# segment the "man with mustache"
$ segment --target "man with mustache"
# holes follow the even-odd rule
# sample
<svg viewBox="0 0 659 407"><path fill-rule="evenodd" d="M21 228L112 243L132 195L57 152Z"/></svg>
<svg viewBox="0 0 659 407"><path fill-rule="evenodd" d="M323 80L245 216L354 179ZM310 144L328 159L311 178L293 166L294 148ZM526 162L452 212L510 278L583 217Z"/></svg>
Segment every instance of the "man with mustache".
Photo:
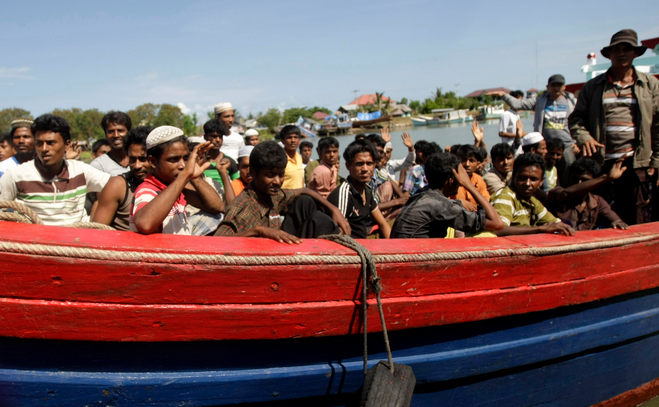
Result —
<svg viewBox="0 0 659 407"><path fill-rule="evenodd" d="M111 111L104 116L101 122L101 125L106 135L110 148L109 152L98 157L91 162L92 167L96 168L113 176L117 176L129 171L129 159L125 148L126 134L131 130L132 122L130 118L126 113Z"/></svg>
<svg viewBox="0 0 659 407"><path fill-rule="evenodd" d="M31 126L34 122L30 119L18 119L11 122L11 129L10 133L12 145L15 152L13 156L6 159L0 163L0 178L8 170L33 159L34 158L35 140L33 133L31 131Z"/></svg>

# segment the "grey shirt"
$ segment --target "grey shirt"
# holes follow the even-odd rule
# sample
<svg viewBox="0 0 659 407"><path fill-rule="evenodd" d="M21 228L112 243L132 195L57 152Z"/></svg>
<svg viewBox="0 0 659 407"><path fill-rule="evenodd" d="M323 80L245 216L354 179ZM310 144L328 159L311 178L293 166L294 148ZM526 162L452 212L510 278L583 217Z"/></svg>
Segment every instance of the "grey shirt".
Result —
<svg viewBox="0 0 659 407"><path fill-rule="evenodd" d="M393 227L391 235L392 238L445 238L449 227L470 234L484 230L486 218L484 209L480 207L477 212L472 212L464 208L460 202L446 198L440 190L430 189L411 196L398 215Z"/></svg>
<svg viewBox="0 0 659 407"><path fill-rule="evenodd" d="M111 158L108 154L105 154L99 157L98 157L91 162L90 165L95 168L112 176L117 176L127 172L130 170L130 166L122 166Z"/></svg>

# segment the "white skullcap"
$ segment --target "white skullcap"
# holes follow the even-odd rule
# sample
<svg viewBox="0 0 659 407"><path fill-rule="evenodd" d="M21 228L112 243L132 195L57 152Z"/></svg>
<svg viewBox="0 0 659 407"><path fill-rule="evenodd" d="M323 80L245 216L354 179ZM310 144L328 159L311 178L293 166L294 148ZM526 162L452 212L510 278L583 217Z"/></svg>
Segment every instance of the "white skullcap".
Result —
<svg viewBox="0 0 659 407"><path fill-rule="evenodd" d="M249 129L243 134L246 136L259 136L259 134L257 130L253 129Z"/></svg>
<svg viewBox="0 0 659 407"><path fill-rule="evenodd" d="M192 137L188 137L188 141L191 143L198 144L203 143L206 141L203 137L199 136L194 136Z"/></svg>
<svg viewBox="0 0 659 407"><path fill-rule="evenodd" d="M22 118L14 120L13 120L10 125L12 128L29 127L33 124L33 120L31 119Z"/></svg>
<svg viewBox="0 0 659 407"><path fill-rule="evenodd" d="M159 126L150 132L147 137L146 142L147 150L171 140L184 135L183 131L177 127L171 126Z"/></svg>
<svg viewBox="0 0 659 407"><path fill-rule="evenodd" d="M543 140L545 140L544 139L541 133L537 132L532 132L525 135L522 139L522 144L523 146L527 146L535 144Z"/></svg>
<svg viewBox="0 0 659 407"><path fill-rule="evenodd" d="M390 149L394 148L392 147L392 143L391 142L387 142L385 145L385 150Z"/></svg>
<svg viewBox="0 0 659 407"><path fill-rule="evenodd" d="M232 104L229 102L221 102L214 106L214 110L215 114L219 114L226 111L230 110L234 110Z"/></svg>
<svg viewBox="0 0 659 407"><path fill-rule="evenodd" d="M240 149L238 155L238 159L242 158L243 157L249 157L251 153L255 146L249 145L241 148Z"/></svg>

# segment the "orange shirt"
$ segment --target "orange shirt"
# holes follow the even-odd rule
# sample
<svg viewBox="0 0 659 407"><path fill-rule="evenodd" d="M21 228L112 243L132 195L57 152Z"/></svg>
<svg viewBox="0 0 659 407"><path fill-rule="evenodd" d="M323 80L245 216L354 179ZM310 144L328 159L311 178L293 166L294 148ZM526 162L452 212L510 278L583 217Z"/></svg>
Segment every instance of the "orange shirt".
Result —
<svg viewBox="0 0 659 407"><path fill-rule="evenodd" d="M472 184L476 187L480 194L488 201L490 200L490 195L487 190L487 186L485 182L481 176L475 173L471 177ZM476 205L478 205L477 201L474 198L464 187L460 186L456 195L448 198L453 199L464 199Z"/></svg>
<svg viewBox="0 0 659 407"><path fill-rule="evenodd" d="M231 182L231 185L234 191L235 195L236 196L237 196L245 189L246 185L241 178L237 178Z"/></svg>

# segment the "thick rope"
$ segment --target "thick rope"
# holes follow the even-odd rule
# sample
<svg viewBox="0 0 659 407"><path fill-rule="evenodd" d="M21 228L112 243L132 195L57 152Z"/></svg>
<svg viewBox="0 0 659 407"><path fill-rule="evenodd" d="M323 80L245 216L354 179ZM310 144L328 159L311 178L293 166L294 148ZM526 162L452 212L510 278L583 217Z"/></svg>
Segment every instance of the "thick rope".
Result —
<svg viewBox="0 0 659 407"><path fill-rule="evenodd" d="M106 230L115 231L116 229L108 225L102 224L103 223L91 222L75 222L75 223L67 225L63 225L63 227L78 228L87 229L102 230Z"/></svg>
<svg viewBox="0 0 659 407"><path fill-rule="evenodd" d="M219 266L223 265L236 266L342 264L361 264L359 257L354 255L284 255L278 256L268 255L264 256L253 253L244 255L204 254L190 254L174 252L148 251L142 248L136 248L135 251L123 250L123 247L112 250L99 248L68 246L49 244L35 244L14 242L5 240L0 242L0 252L45 256L108 261L159 263L172 264L190 264ZM376 255L372 257L378 264L420 262L430 262L509 257L516 256L544 256L610 248L659 240L659 234L630 237L606 241L537 248L529 247L510 249L412 254L398 254ZM4 240L12 237L4 235Z"/></svg>
<svg viewBox="0 0 659 407"><path fill-rule="evenodd" d="M38 224L42 225L44 223L37 214L27 206L21 203L16 201L12 201L2 200L0 203L0 208L12 209L21 213L28 217L31 221L30 223Z"/></svg>
<svg viewBox="0 0 659 407"><path fill-rule="evenodd" d="M0 221L8 221L20 223L32 224L32 223L31 219L24 215L16 212L4 212L0 211Z"/></svg>
<svg viewBox="0 0 659 407"><path fill-rule="evenodd" d="M363 246L349 236L345 235L325 235L320 238L332 241L354 250L358 253L361 262L362 270L362 290L363 312L363 363L364 375L367 375L368 365L367 336L367 311L368 307L367 296L367 289L369 285L376 295L378 307L389 365L389 369L393 376L394 372L393 356L392 356L380 294L382 289L380 283L381 279L378 275L375 261L371 253ZM371 279L368 284L369 273Z"/></svg>

